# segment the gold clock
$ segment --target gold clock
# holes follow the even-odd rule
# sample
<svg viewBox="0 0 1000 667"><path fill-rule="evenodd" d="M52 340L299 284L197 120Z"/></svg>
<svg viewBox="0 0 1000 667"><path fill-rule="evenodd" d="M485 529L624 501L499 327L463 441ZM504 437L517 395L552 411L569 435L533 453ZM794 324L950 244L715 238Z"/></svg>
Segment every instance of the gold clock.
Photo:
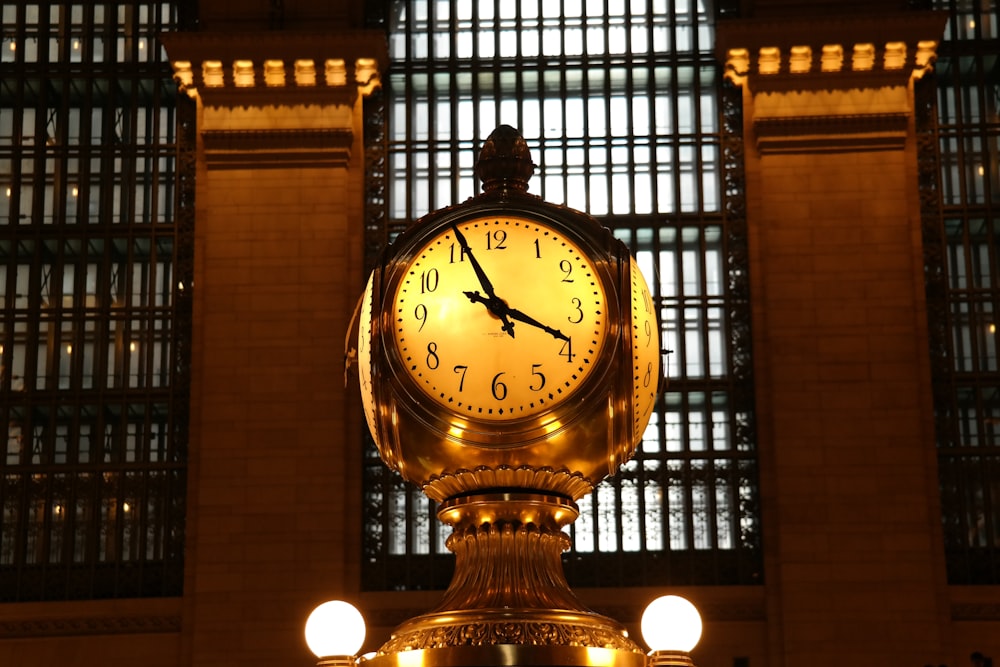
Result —
<svg viewBox="0 0 1000 667"><path fill-rule="evenodd" d="M607 291L589 253L565 232L541 220L523 215L492 213L445 224L416 250L406 265L392 300L392 335L405 371L426 398L459 415L495 422L532 417L552 409L571 397L596 367L610 328Z"/></svg>

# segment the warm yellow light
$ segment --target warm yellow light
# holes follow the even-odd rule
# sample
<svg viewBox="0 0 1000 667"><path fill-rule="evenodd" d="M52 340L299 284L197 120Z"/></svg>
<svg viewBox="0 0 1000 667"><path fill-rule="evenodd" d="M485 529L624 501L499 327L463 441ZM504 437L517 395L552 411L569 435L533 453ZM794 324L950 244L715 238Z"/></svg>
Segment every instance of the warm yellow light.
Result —
<svg viewBox="0 0 1000 667"><path fill-rule="evenodd" d="M9 47L11 51L16 51L17 45L16 47L16 42L12 41L11 41Z"/></svg>
<svg viewBox="0 0 1000 667"><path fill-rule="evenodd" d="M364 643L366 631L364 619L358 610L352 604L339 600L322 603L313 610L307 620L305 627L305 640L311 651L319 658L335 656L354 656Z"/></svg>
<svg viewBox="0 0 1000 667"><path fill-rule="evenodd" d="M843 66L843 47L839 44L829 44L822 47L821 62L821 70L825 72L831 72L840 71Z"/></svg>
<svg viewBox="0 0 1000 667"><path fill-rule="evenodd" d="M145 46L145 40L140 40L138 44L138 46L139 50L143 50Z"/></svg>
<svg viewBox="0 0 1000 667"><path fill-rule="evenodd" d="M71 192L73 197L77 197L79 193L78 187L74 186L73 185Z"/></svg>
<svg viewBox="0 0 1000 667"><path fill-rule="evenodd" d="M72 47L75 51L80 49L80 44L79 40L74 40L73 43Z"/></svg>
<svg viewBox="0 0 1000 667"><path fill-rule="evenodd" d="M325 61L324 72L327 86L341 86L346 85L346 65L344 59L329 59Z"/></svg>
<svg viewBox="0 0 1000 667"><path fill-rule="evenodd" d="M666 595L653 600L646 608L641 619L641 632L645 641L652 651L673 651L690 652L699 641L702 631L702 621L696 607L682 596Z"/></svg>
<svg viewBox="0 0 1000 667"><path fill-rule="evenodd" d="M789 66L790 73L809 73L812 63L812 49L808 46L793 46L790 51Z"/></svg>
<svg viewBox="0 0 1000 667"><path fill-rule="evenodd" d="M587 658L586 663L591 667L610 667L616 664L617 651L601 647L587 647L586 652Z"/></svg>
<svg viewBox="0 0 1000 667"><path fill-rule="evenodd" d="M978 175L983 176L985 172L984 166L980 165L977 170L978 171Z"/></svg>
<svg viewBox="0 0 1000 667"><path fill-rule="evenodd" d="M727 76L736 84L741 85L744 77L748 74L750 66L750 60L749 51L745 48L733 48L728 51L726 64Z"/></svg>
<svg viewBox="0 0 1000 667"><path fill-rule="evenodd" d="M854 45L852 60L852 69L855 71L865 71L872 70L874 66L875 56L875 48L873 44L869 43L859 43Z"/></svg>
<svg viewBox="0 0 1000 667"><path fill-rule="evenodd" d="M136 344L133 340L133 342L130 342L129 348L131 352L135 352L137 348Z"/></svg>
<svg viewBox="0 0 1000 667"><path fill-rule="evenodd" d="M9 197L12 195L12 189L9 187L7 187L6 190L6 196Z"/></svg>
<svg viewBox="0 0 1000 667"><path fill-rule="evenodd" d="M294 67L294 76L296 85L303 86L316 86L316 75L315 64L313 60L305 59L295 60Z"/></svg>
<svg viewBox="0 0 1000 667"><path fill-rule="evenodd" d="M65 349L67 354L72 354L72 346L71 344L67 344Z"/></svg>
<svg viewBox="0 0 1000 667"><path fill-rule="evenodd" d="M761 47L759 51L758 69L761 75L776 74L780 71L781 57L780 49L777 47Z"/></svg>
<svg viewBox="0 0 1000 667"><path fill-rule="evenodd" d="M905 66L906 60L906 55L907 51L905 42L889 42L885 44L884 61L884 68L887 70L894 70L901 69Z"/></svg>
<svg viewBox="0 0 1000 667"><path fill-rule="evenodd" d="M264 60L264 75L265 85L270 86L284 86L286 77L284 61L275 59Z"/></svg>
<svg viewBox="0 0 1000 667"><path fill-rule="evenodd" d="M250 87L254 85L254 78L253 61L244 59L239 59L234 61L233 65L234 79L234 84L239 87Z"/></svg>
<svg viewBox="0 0 1000 667"><path fill-rule="evenodd" d="M57 515L61 515L63 511L63 509L61 505L60 504L56 504L53 509L53 512Z"/></svg>
<svg viewBox="0 0 1000 667"><path fill-rule="evenodd" d="M996 327L995 323L990 323L988 328L990 333L996 333ZM2 348L0 348L0 352L2 352Z"/></svg>
<svg viewBox="0 0 1000 667"><path fill-rule="evenodd" d="M207 60L202 63L202 75L204 83L206 87L220 87L224 85L223 70L222 62L217 60Z"/></svg>
<svg viewBox="0 0 1000 667"><path fill-rule="evenodd" d="M123 502L122 508L124 512L128 513L129 512L131 508L128 502Z"/></svg>
<svg viewBox="0 0 1000 667"><path fill-rule="evenodd" d="M976 25L975 21L974 19L970 19L968 25L969 29L974 29Z"/></svg>

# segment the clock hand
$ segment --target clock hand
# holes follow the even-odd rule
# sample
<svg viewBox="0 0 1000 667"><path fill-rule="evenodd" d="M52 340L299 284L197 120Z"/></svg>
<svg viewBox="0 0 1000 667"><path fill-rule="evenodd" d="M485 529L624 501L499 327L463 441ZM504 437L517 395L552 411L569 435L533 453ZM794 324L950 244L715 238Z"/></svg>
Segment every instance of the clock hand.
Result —
<svg viewBox="0 0 1000 667"><path fill-rule="evenodd" d="M470 299L484 304L491 313L499 317L502 322L502 330L514 337L513 323L507 318L507 304L497 297L493 285L473 253L465 237L454 222L451 226L462 249L468 256L480 283L488 298L484 299ZM468 297L470 292L465 292Z"/></svg>
<svg viewBox="0 0 1000 667"><path fill-rule="evenodd" d="M541 329L555 338L568 341L570 338L558 330L543 324L530 316L519 310L508 306L504 302L500 301L502 305L504 312L513 319ZM488 304L489 299L476 292L467 291L463 293L473 302L478 303ZM510 331L511 337L514 332ZM513 322L510 327L513 328Z"/></svg>
<svg viewBox="0 0 1000 667"><path fill-rule="evenodd" d="M509 309L504 301L494 296L493 298L485 297L477 291L465 291L464 294L474 303L481 303L485 305L489 312L499 317L502 322L502 330L509 334L512 338L515 337L514 332L514 324L507 317Z"/></svg>
<svg viewBox="0 0 1000 667"><path fill-rule="evenodd" d="M508 307L506 312L514 319L538 328L558 339L568 341L571 339L560 331L545 325L517 309Z"/></svg>

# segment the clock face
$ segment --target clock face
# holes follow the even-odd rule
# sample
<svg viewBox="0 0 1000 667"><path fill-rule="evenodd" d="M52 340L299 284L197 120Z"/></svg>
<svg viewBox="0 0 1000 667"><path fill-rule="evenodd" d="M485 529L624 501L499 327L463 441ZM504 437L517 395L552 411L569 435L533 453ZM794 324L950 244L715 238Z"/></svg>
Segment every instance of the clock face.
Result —
<svg viewBox="0 0 1000 667"><path fill-rule="evenodd" d="M632 257L630 265L632 325L633 411L633 434L634 442L639 443L654 407L660 378L660 360L659 333L653 301L647 284L636 261Z"/></svg>
<svg viewBox="0 0 1000 667"><path fill-rule="evenodd" d="M609 318L605 289L587 253L564 234L543 223L517 216L492 216L466 220L446 226L415 252L395 290L393 331L396 348L408 374L427 397L453 414L489 421L515 420L539 415L566 400L594 369L608 332Z"/></svg>

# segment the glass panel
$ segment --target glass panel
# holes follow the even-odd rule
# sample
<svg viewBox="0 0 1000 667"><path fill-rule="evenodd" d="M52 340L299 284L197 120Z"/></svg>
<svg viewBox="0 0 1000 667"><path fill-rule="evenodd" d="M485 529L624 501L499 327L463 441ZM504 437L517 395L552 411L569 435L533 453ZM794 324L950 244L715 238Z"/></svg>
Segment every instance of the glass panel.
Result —
<svg viewBox="0 0 1000 667"><path fill-rule="evenodd" d="M190 330L190 304L174 298L176 283L191 277L179 274L177 256L191 249L190 226L182 234L177 205L178 152L193 152L193 142L181 143L177 128L181 112L193 119L191 102L180 100L157 35L178 28L177 5L157 2L6 4L2 12L4 77L0 86L0 358L0 419L8 434L2 439L4 474L0 482L0 602L181 594L185 447L188 396L186 351ZM126 580L122 562L133 568ZM183 214L193 220L189 202Z"/></svg>
<svg viewBox="0 0 1000 667"><path fill-rule="evenodd" d="M995 482L998 478L1000 405L996 337L1000 287L997 283L998 226L996 208L1000 194L997 116L1000 48L996 42L997 12L996 2L938 2L934 5L947 13L949 18L936 67L937 89L921 93L927 97L936 96L937 126L929 117L920 129L925 156L937 151L940 159L940 190L933 192L922 177L928 286L928 306L943 519L949 582L953 584L1000 584L1000 489Z"/></svg>

